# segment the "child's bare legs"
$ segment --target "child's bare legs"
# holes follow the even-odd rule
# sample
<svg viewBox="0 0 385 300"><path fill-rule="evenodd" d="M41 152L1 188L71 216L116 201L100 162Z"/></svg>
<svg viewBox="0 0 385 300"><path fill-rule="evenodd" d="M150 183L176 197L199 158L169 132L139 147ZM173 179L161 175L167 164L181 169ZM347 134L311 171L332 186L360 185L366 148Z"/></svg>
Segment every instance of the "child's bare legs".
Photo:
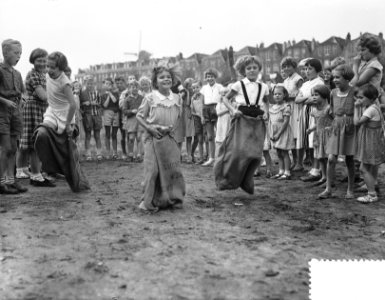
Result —
<svg viewBox="0 0 385 300"><path fill-rule="evenodd" d="M109 155L110 155L111 149L110 145L111 133L111 126L105 126L105 144L106 150L108 154Z"/></svg>
<svg viewBox="0 0 385 300"><path fill-rule="evenodd" d="M271 177L272 161L269 150L265 150L264 149L263 154L266 164L266 173L267 177Z"/></svg>
<svg viewBox="0 0 385 300"><path fill-rule="evenodd" d="M296 149L297 151L297 159L296 164L293 170L294 171L302 170L303 168L304 151L304 148L300 148L302 149Z"/></svg>
<svg viewBox="0 0 385 300"><path fill-rule="evenodd" d="M362 163L360 167L360 169L363 175L364 180L368 190L368 194L376 194L374 187L375 187L375 177L372 175L374 175L372 172L372 165L364 164Z"/></svg>
<svg viewBox="0 0 385 300"><path fill-rule="evenodd" d="M213 163L215 159L215 135L214 130L215 122L207 122L205 124L207 132L208 141L209 145L208 152L209 156L209 160L204 164L202 165L207 166L211 166Z"/></svg>
<svg viewBox="0 0 385 300"><path fill-rule="evenodd" d="M17 151L16 158L17 178L29 178L28 165L30 158L30 151L34 151L33 150L25 149L20 149Z"/></svg>
<svg viewBox="0 0 385 300"><path fill-rule="evenodd" d="M11 144L10 135L0 134L0 180L2 185L5 184L6 177L8 165L8 158L10 154L11 150Z"/></svg>
<svg viewBox="0 0 385 300"><path fill-rule="evenodd" d="M320 180L320 182L324 182L326 179L327 160L328 159L322 158L318 160L320 165L321 171L321 176L322 176Z"/></svg>
<svg viewBox="0 0 385 300"><path fill-rule="evenodd" d="M140 162L141 161L144 153L143 139L143 133L140 131L138 131L136 135L137 147L137 158Z"/></svg>
<svg viewBox="0 0 385 300"><path fill-rule="evenodd" d="M290 162L291 164L290 159L289 152L286 150L281 150L282 152L283 161L284 165L284 174L289 176L291 175L290 170Z"/></svg>
<svg viewBox="0 0 385 300"><path fill-rule="evenodd" d="M91 157L90 143L91 137L91 131L85 131L85 148L87 159Z"/></svg>
<svg viewBox="0 0 385 300"><path fill-rule="evenodd" d="M207 131L207 135L209 147L208 150L209 158L214 158L215 156L215 138L214 127L215 123L211 122L207 122L206 125Z"/></svg>
<svg viewBox="0 0 385 300"><path fill-rule="evenodd" d="M297 164L297 151L296 149L292 149L291 152L292 153L293 161L291 167L292 168L294 168Z"/></svg>
<svg viewBox="0 0 385 300"><path fill-rule="evenodd" d="M100 159L101 155L102 146L101 145L100 130L94 130L94 137L96 146L96 150L98 159Z"/></svg>
<svg viewBox="0 0 385 300"><path fill-rule="evenodd" d="M186 149L188 157L190 156L191 157L191 161L189 157L188 160L190 162L192 162L192 157L191 153L192 147L192 137L186 137Z"/></svg>
<svg viewBox="0 0 385 300"><path fill-rule="evenodd" d="M11 193L25 192L28 190L15 182L14 173L16 163L17 141L17 136L12 135L12 136L5 134L0 134L0 146L1 144L0 153L0 184L4 186L4 184L8 186L7 190Z"/></svg>
<svg viewBox="0 0 385 300"><path fill-rule="evenodd" d="M279 175L283 175L285 170L284 159L283 154L281 149L277 149L277 154L279 162L279 173L278 173Z"/></svg>
<svg viewBox="0 0 385 300"><path fill-rule="evenodd" d="M123 125L120 125L119 130L120 128L121 140L122 156L123 159L125 159L127 155L126 146L126 132L123 128Z"/></svg>
<svg viewBox="0 0 385 300"><path fill-rule="evenodd" d="M111 134L112 144L113 154L113 158L117 158L117 136L118 128L120 127L114 127L113 125Z"/></svg>
<svg viewBox="0 0 385 300"><path fill-rule="evenodd" d="M354 194L354 176L355 172L354 161L354 156L350 155L347 155L345 158L345 162L347 167L348 173L348 184L347 197L352 198Z"/></svg>
<svg viewBox="0 0 385 300"><path fill-rule="evenodd" d="M134 146L136 133L134 132L128 132L127 135L127 143L128 159L132 161L133 161L134 153Z"/></svg>
<svg viewBox="0 0 385 300"><path fill-rule="evenodd" d="M333 181L334 179L335 168L337 159L337 156L335 155L330 154L328 157L327 168L327 177L326 188L325 192L331 193Z"/></svg>

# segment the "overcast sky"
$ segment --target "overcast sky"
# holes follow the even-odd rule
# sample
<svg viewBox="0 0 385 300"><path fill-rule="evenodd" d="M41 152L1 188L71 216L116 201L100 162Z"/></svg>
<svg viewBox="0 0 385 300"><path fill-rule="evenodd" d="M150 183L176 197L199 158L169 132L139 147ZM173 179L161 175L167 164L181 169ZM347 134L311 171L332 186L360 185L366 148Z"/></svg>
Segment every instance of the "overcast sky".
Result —
<svg viewBox="0 0 385 300"><path fill-rule="evenodd" d="M136 60L135 56L123 54L127 52L138 53L140 33L141 31L141 48L153 54L154 57L175 56L181 51L186 58L195 52L210 54L221 48L233 46L235 51L245 46L253 46L262 42L267 46L274 42L283 42L288 40L315 39L322 42L332 35L344 38L349 31L354 39L362 32L378 33L385 30L385 0L316 0L238 0L234 1L184 0L55 0L0 0L0 40L11 38L20 40L23 45L23 55L17 67L25 78L26 72L32 67L27 60L33 48L40 47L50 52L58 50L66 55L75 74L79 68L87 68L91 65L102 63Z"/></svg>

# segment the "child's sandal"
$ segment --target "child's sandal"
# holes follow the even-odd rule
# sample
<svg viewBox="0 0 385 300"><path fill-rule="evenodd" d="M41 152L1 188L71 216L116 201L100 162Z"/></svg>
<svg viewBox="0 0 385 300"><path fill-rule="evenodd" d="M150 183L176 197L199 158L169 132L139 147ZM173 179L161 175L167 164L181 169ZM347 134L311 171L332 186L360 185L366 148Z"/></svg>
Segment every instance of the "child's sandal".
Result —
<svg viewBox="0 0 385 300"><path fill-rule="evenodd" d="M271 178L272 176L272 172L269 170L267 170L266 173L266 178Z"/></svg>
<svg viewBox="0 0 385 300"><path fill-rule="evenodd" d="M284 174L278 178L276 179L279 180L290 180L291 179L291 175L285 174Z"/></svg>
<svg viewBox="0 0 385 300"><path fill-rule="evenodd" d="M273 179L277 179L281 177L282 176L284 175L282 174L278 174L280 173L274 175L270 178Z"/></svg>

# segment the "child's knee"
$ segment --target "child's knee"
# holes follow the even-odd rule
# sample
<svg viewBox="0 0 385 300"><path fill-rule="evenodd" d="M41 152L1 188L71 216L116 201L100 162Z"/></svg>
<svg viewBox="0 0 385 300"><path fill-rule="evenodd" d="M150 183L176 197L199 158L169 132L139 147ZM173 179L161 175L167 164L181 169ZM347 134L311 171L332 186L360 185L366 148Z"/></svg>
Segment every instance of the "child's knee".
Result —
<svg viewBox="0 0 385 300"><path fill-rule="evenodd" d="M329 155L328 160L328 164L335 165L336 163L337 157L334 155Z"/></svg>

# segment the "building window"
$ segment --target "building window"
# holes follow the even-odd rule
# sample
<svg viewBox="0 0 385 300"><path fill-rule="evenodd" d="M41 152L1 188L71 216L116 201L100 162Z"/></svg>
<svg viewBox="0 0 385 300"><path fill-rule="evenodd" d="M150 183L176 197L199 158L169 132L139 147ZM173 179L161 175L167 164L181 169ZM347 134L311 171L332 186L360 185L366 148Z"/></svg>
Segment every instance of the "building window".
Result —
<svg viewBox="0 0 385 300"><path fill-rule="evenodd" d="M331 46L330 45L326 45L324 48L324 52L325 56L329 56L331 53Z"/></svg>
<svg viewBox="0 0 385 300"><path fill-rule="evenodd" d="M300 49L296 48L295 50L294 48L294 58L299 59L300 57Z"/></svg>
<svg viewBox="0 0 385 300"><path fill-rule="evenodd" d="M289 49L288 52L288 56L292 56L292 49Z"/></svg>
<svg viewBox="0 0 385 300"><path fill-rule="evenodd" d="M279 72L280 71L280 67L279 67L278 63L274 63L273 66L273 72Z"/></svg>
<svg viewBox="0 0 385 300"><path fill-rule="evenodd" d="M302 48L302 56L305 57L306 55L306 48Z"/></svg>
<svg viewBox="0 0 385 300"><path fill-rule="evenodd" d="M266 53L266 61L270 61L270 53L268 50Z"/></svg>

